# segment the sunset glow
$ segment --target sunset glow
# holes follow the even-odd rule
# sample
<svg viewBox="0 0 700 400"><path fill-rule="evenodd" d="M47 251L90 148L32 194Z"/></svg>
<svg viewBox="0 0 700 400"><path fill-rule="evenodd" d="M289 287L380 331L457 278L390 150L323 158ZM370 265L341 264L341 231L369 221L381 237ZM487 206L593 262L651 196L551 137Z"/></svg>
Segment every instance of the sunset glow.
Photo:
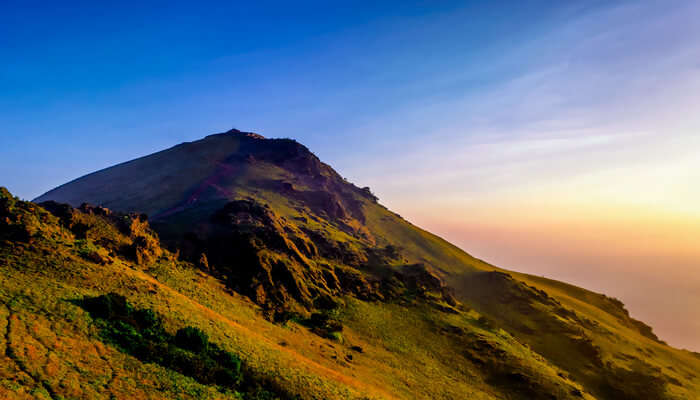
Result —
<svg viewBox="0 0 700 400"><path fill-rule="evenodd" d="M448 4L410 8L366 5L341 9L307 6L278 15L269 10L235 9L236 21L212 9L201 19L185 5L145 10L134 20L128 7L109 13L86 7L93 33L76 40L71 13L60 8L35 17L35 10L19 7L0 17L0 39L12 35L22 46L0 46L0 163L6 187L29 200L62 183L107 166L234 127L273 137L294 137L360 187L369 186L383 204L418 225L445 237L471 254L501 267L559 279L622 299L633 315L651 324L660 337L675 346L700 351L700 26L700 1L612 1L577 5L567 2L541 2L540 7ZM178 28L162 24L178 11ZM254 31L257 47L246 39Z"/></svg>

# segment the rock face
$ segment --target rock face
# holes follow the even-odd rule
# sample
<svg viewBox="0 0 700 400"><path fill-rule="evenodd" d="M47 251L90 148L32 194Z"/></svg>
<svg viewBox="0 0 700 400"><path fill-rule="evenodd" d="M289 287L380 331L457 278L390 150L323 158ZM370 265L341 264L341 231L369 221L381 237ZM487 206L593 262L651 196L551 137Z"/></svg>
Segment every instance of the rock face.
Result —
<svg viewBox="0 0 700 400"><path fill-rule="evenodd" d="M311 259L317 256L317 249L305 234L266 207L252 200L238 200L230 202L210 216L211 228L208 234L200 236L193 235L188 238L197 252L207 255L210 265L220 274L225 276L229 285L247 294L260 304L268 306L282 306L294 300L305 306L310 305L313 297L329 290L323 283L324 279L312 264Z"/></svg>
<svg viewBox="0 0 700 400"><path fill-rule="evenodd" d="M345 295L350 295L367 300L379 300L396 299L410 292L425 298L428 292L434 293L451 306L457 306L457 301L438 274L423 264L391 267L389 262L401 258L395 248L373 249L369 248L353 250L343 243L319 236L310 235L288 219L275 213L268 205L259 203L251 199L243 199L229 202L211 216L206 230L186 235L180 256L192 260L205 258L207 263L198 262L204 269L213 271L226 280L229 286L247 295L259 304L272 311L286 311L296 305L306 309L313 309L320 299ZM370 258L383 269L376 273L367 273Z"/></svg>
<svg viewBox="0 0 700 400"><path fill-rule="evenodd" d="M150 228L146 214L134 214L114 213L107 208L93 206L85 203L76 209L69 205L48 201L40 204L40 205L60 220L61 224L71 232L80 242L84 257L91 261L103 264L110 262L113 255L119 254L139 265L144 265L152 263L163 255L158 237ZM91 242L111 250L110 255L105 255L91 249Z"/></svg>

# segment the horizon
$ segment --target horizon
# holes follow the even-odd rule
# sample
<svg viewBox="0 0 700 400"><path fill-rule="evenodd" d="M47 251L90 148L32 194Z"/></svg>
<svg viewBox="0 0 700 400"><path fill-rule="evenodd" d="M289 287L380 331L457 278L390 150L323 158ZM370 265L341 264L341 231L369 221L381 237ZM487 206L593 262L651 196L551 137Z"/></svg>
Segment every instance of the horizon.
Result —
<svg viewBox="0 0 700 400"><path fill-rule="evenodd" d="M28 200L85 174L234 127L269 137L293 137L357 186L369 186L384 205L419 226L441 236L475 256L500 267L556 279L621 299L634 317L650 324L659 337L674 346L700 352L700 190L696 183L700 178L700 47L699 4L694 2L589 2L584 6L537 1L526 4L487 5L468 3L358 5L344 8L308 4L294 9L225 5L207 8L174 3L171 8L85 5L79 9L48 6L37 11L24 4L8 4L0 22L0 57L9 61L0 66L0 185Z"/></svg>

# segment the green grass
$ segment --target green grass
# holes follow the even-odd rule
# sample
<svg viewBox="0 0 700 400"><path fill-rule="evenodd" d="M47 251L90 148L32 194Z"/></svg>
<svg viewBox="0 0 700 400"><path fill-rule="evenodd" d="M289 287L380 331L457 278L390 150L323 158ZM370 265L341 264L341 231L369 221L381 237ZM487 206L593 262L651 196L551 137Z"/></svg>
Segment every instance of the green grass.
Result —
<svg viewBox="0 0 700 400"><path fill-rule="evenodd" d="M206 234L210 227L208 216L232 199L252 198L274 210L289 239L308 229L349 252L368 256L364 265L346 265L340 261L320 257L308 259L300 275L313 291L322 268L353 272L371 280L385 278L409 265L423 262L453 287L461 304L449 307L436 292L419 293L417 286L385 301L363 301L340 289L332 293L338 304L331 318L311 317L320 310L300 307L298 315L280 324L269 321L260 307L225 285L221 280L166 252L137 265L118 249L135 240L92 217L80 217L92 227L84 238L60 226L55 218L30 203L15 203L0 253L0 333L0 340L7 367L0 368L0 398L21 398L33 392L68 398L152 397L157 398L235 398L239 395L185 375L162 363L147 362L104 342L104 334L88 313L68 300L115 292L125 296L135 309L148 309L162 316L162 328L171 336L185 325L201 331L222 350L239 356L251 381L300 398L549 399L694 399L700 396L700 357L653 340L624 310L619 302L571 285L501 270L473 257L440 238L418 228L370 200L358 195L352 198L362 203L364 222L357 219L336 220L322 216L309 205L265 187L264 180L278 179L292 182L297 190L319 190L315 183L271 163L250 163L219 179L198 198L198 204L169 219L171 232L193 231ZM144 206L157 211L179 204L203 181L222 169L211 160L221 160L235 150L235 140L220 146L190 145L194 159L171 168L190 168L187 182L174 182L176 170L161 169L124 198L111 199L121 207ZM390 245L399 249L399 258L375 261L370 252ZM153 170L170 158L164 153L139 163ZM174 186L162 196L149 186L158 186L161 179ZM262 254L273 260L286 260L287 255L265 249ZM108 254L108 262L96 263L90 253ZM117 179L108 171L102 175L105 185ZM488 274L495 271L508 273L512 278ZM185 147L173 150L178 154L187 153ZM232 263L231 268L250 267Z"/></svg>

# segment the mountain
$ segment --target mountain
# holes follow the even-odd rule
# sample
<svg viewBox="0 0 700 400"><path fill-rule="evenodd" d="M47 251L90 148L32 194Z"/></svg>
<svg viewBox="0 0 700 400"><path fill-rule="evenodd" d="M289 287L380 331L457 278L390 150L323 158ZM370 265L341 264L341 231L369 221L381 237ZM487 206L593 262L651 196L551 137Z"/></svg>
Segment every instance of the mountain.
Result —
<svg viewBox="0 0 700 400"><path fill-rule="evenodd" d="M416 228L379 204L369 188L359 188L348 182L299 143L288 139L266 139L258 135L235 130L176 146L170 149L91 174L50 191L34 201L39 202L50 200L78 206L84 202L99 205L116 211L146 213L160 236L186 259L196 263L204 255L217 272L227 276L231 286L272 307L282 304L287 309L291 301L307 308L317 296L349 291L364 299L381 298L384 292L377 289L386 265L414 265L414 269L453 271L475 270L482 263L436 237Z"/></svg>
<svg viewBox="0 0 700 400"><path fill-rule="evenodd" d="M434 399L691 399L700 397L700 355L670 347L657 338L650 327L630 317L621 301L564 283L501 269L477 259L383 207L369 189L353 186L301 144L289 139L267 139L255 134L232 130L95 172L50 191L31 202L20 201L5 190L0 192L0 333L0 366L0 398L201 398Z"/></svg>

